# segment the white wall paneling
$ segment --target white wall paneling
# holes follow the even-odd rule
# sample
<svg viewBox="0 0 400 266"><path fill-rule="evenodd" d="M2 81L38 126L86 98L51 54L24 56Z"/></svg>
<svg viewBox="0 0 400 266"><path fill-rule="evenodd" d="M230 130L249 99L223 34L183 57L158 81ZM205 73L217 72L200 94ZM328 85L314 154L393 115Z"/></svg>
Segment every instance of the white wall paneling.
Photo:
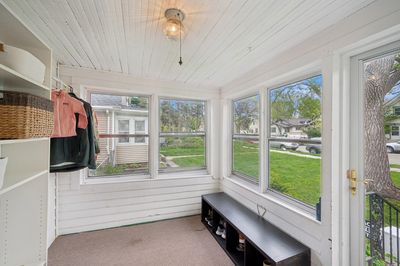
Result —
<svg viewBox="0 0 400 266"><path fill-rule="evenodd" d="M213 179L209 176L203 176L188 178L164 179L156 179L116 183L112 184L91 184L81 185L79 190L71 190L71 179L77 178L77 173L58 174L59 190L58 197L59 203L58 230L59 234L65 234L106 228L153 221L190 215L199 214L200 210L201 195L218 191L218 181Z"/></svg>
<svg viewBox="0 0 400 266"><path fill-rule="evenodd" d="M221 90L222 99L227 107L231 99L254 92L265 92L265 89L278 85L317 71L323 72L323 121L324 147L322 179L322 223L316 222L294 207L278 201L272 195L260 193L229 178L229 171L224 170L226 174L221 182L221 189L236 198L255 211L257 203L267 207L266 219L270 221L312 249L312 265L346 265L350 248L346 240L346 223L345 218L347 192L345 177L339 166L342 159L338 154L338 135L341 129L339 122L340 117L338 113L341 105L338 96L341 84L337 77L342 70L337 59L338 55L354 46L362 46L367 50L400 38L396 33L400 27L400 2L378 0L345 19L282 53L270 53L274 55L257 67L223 86ZM229 137L225 135L227 131L228 124L224 123L224 135L220 145L223 153L229 151ZM228 111L223 113L223 120L230 119ZM224 169L229 169L229 165L223 164Z"/></svg>
<svg viewBox="0 0 400 266"><path fill-rule="evenodd" d="M139 223L192 215L200 213L201 194L219 191L219 181L213 177L219 176L218 158L215 152L218 147L215 137L219 129L217 119L219 119L218 104L219 93L215 90L206 88L201 90L195 89L183 83L174 81L160 81L134 78L124 74L112 73L105 75L101 72L90 70L78 70L71 68L63 67L61 72L62 78L76 89L81 89L81 95L85 96L87 90L101 91L111 93L140 94L152 96L153 110L158 110L158 97L162 96L201 99L207 100L208 123L210 127L208 142L208 163L208 173L198 172L184 174L180 173L157 174L156 169L158 154L150 153L152 175L151 179L133 180L128 177L121 180L115 177L104 182L100 177L97 181L92 179L81 182L82 172L64 173L59 173L57 179L58 184L57 201L58 210L57 225L58 234L65 234ZM150 117L150 144L157 146L158 141L158 131L157 112L151 112Z"/></svg>

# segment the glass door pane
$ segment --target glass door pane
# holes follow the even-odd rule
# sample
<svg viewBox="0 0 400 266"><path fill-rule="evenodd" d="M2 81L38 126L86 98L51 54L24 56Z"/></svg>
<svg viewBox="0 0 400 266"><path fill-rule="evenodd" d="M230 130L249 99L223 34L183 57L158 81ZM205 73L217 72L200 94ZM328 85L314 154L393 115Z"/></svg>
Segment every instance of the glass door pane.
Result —
<svg viewBox="0 0 400 266"><path fill-rule="evenodd" d="M363 105L363 155L363 176L366 190L364 201L364 215L365 233L364 240L366 265L399 265L399 242L400 190L396 187L400 187L400 138L399 134L400 116L400 53L391 53L386 55L363 61L362 67Z"/></svg>

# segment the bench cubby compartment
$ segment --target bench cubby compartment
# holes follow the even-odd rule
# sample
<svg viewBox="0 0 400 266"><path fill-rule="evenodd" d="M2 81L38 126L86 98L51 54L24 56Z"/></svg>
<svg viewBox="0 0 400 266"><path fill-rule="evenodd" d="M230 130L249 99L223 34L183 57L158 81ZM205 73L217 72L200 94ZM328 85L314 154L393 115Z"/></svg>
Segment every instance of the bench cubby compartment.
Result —
<svg viewBox="0 0 400 266"><path fill-rule="evenodd" d="M202 196L202 221L223 249L236 265L257 266L263 266L263 261L268 260L273 265L281 266L282 265L304 266L311 265L310 256L310 249L264 219L260 217L248 209L226 194L221 192ZM214 232L217 230L220 217L226 221L226 240L224 240ZM245 243L244 252L238 251L236 248L239 242L239 234L245 235ZM212 211L214 220L213 228L209 227L205 219L209 211Z"/></svg>

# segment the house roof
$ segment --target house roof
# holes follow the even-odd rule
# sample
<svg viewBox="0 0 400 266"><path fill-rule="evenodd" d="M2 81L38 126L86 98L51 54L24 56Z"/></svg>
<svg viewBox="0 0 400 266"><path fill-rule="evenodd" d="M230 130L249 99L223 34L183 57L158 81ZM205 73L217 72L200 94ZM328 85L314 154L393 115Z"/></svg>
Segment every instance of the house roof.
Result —
<svg viewBox="0 0 400 266"><path fill-rule="evenodd" d="M311 120L308 118L292 118L288 119L280 119L276 121L275 122L274 124L278 126L285 127L302 126L306 126L310 124Z"/></svg>
<svg viewBox="0 0 400 266"><path fill-rule="evenodd" d="M112 95L96 94L92 94L91 97L91 105L94 107L108 107L111 109L115 108L119 109L128 110L135 110L148 111L144 108L142 108L138 106L122 104L123 102L123 97L127 97L125 96Z"/></svg>

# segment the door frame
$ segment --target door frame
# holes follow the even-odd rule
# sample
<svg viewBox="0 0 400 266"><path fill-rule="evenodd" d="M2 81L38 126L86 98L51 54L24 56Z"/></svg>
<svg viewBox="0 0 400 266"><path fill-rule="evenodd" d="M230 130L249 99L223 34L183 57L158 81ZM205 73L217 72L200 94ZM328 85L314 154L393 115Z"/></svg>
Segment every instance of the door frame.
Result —
<svg viewBox="0 0 400 266"><path fill-rule="evenodd" d="M342 220L339 229L344 243L347 243L347 251L344 246L341 251L342 261L350 263L342 265L365 265L364 220L364 209L365 187L364 183L362 182L364 174L363 168L364 158L363 146L364 126L363 115L364 99L363 76L363 65L366 61L386 55L400 50L400 42L396 41L391 43L383 45L378 44L374 47L370 47L367 51L359 51L356 55L352 54L347 56L347 64L344 69L346 76L341 78L348 81L348 86L343 86L341 98L342 102L341 123L341 154L343 155L341 159L341 177L340 191L342 207ZM356 170L357 176L357 191L355 196L352 196L349 187L349 181L347 178L347 169L352 169Z"/></svg>
<svg viewBox="0 0 400 266"><path fill-rule="evenodd" d="M365 55L369 52L373 52L378 50L385 51L388 46L400 43L400 26L399 26L371 36L346 47L333 52L331 58L332 110L332 137L331 141L332 145L332 178L331 182L332 186L332 217L331 221L332 247L332 265L341 265L345 266L356 265L351 263L349 254L354 253L351 249L350 234L350 201L349 182L347 178L347 171L350 167L350 114L351 99L350 94L352 86L351 81L351 59L361 55Z"/></svg>

